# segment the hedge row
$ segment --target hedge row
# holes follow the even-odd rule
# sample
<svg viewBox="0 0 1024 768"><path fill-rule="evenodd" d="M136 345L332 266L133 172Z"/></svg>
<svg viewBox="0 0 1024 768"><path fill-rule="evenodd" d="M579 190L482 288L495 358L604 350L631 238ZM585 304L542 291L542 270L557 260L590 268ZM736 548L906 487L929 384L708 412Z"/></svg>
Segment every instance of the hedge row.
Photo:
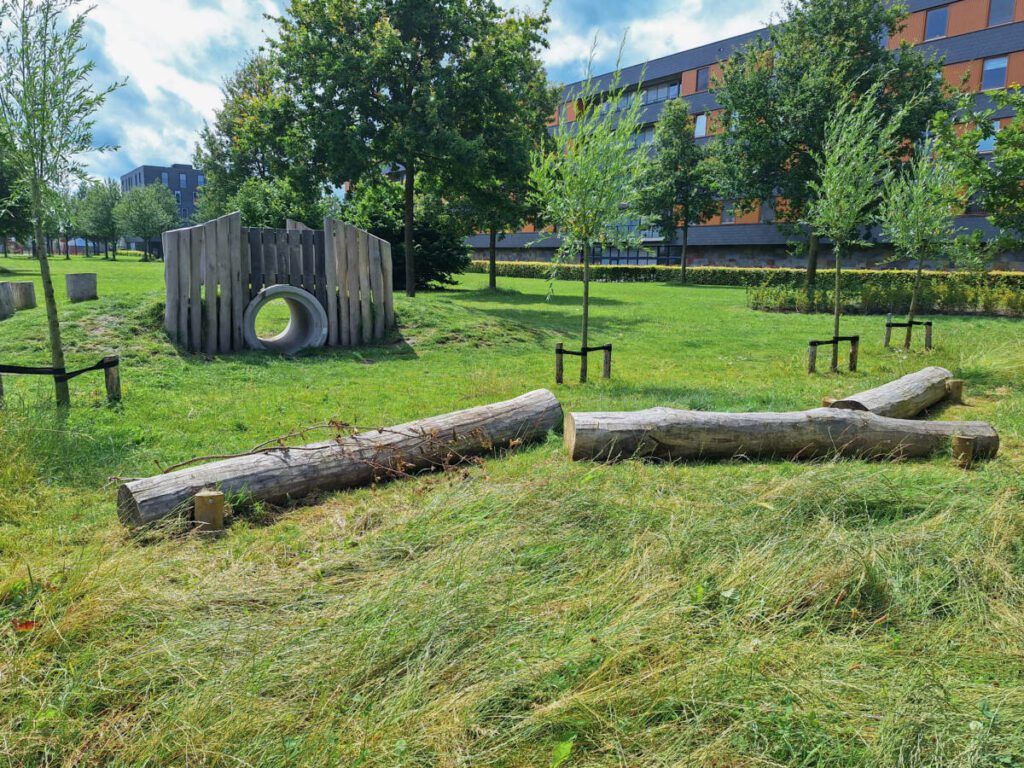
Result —
<svg viewBox="0 0 1024 768"><path fill-rule="evenodd" d="M1024 273L1006 272L971 273L930 271L924 273L924 290L939 307L944 303L956 306L982 302L969 296L972 290L983 290L1018 292L1024 291ZM803 289L807 273L803 269L782 268L692 267L687 270L688 283L698 285ZM899 306L908 299L915 273L911 270L845 270L842 274L842 290L859 295L863 294L871 309L892 304ZM593 265L591 269L592 279L599 282L677 282L680 275L679 267L647 266ZM497 275L504 277L551 279L553 264L540 262L498 262ZM582 264L561 264L557 269L558 279L579 280L582 276ZM823 289L832 286L832 270L819 271L819 284ZM487 261L473 261L469 272L485 273L489 270Z"/></svg>
<svg viewBox="0 0 1024 768"><path fill-rule="evenodd" d="M964 280L934 280L923 283L918 302L918 311L923 314L995 314L1016 317L1024 317L1024 290L1011 284L1018 281L987 281L975 279L975 283ZM747 289L748 304L751 308L764 311L833 312L833 291L818 291L812 297L802 288L763 285ZM909 286L897 282L890 286L881 286L869 283L856 290L843 293L844 311L849 313L902 314L908 311L911 299Z"/></svg>

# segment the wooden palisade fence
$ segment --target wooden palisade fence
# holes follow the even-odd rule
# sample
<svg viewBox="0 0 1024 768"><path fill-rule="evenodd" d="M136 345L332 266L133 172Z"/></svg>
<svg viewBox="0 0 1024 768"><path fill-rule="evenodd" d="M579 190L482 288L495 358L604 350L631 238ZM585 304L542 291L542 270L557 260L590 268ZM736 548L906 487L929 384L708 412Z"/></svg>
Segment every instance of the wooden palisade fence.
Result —
<svg viewBox="0 0 1024 768"><path fill-rule="evenodd" d="M243 318L247 306L267 287L286 284L306 291L315 297L328 315L328 346L351 347L383 340L395 324L393 298L393 270L390 244L362 230L336 220L326 219L324 230L243 228L239 212L196 226L163 233L166 291L165 327L173 341L192 352L214 354L244 350Z"/></svg>

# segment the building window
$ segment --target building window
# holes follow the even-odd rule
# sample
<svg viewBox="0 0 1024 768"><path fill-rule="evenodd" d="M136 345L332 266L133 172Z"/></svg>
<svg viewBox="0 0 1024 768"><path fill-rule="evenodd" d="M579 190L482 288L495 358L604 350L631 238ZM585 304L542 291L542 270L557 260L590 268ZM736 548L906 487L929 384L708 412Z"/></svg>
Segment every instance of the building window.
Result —
<svg viewBox="0 0 1024 768"><path fill-rule="evenodd" d="M734 203L731 201L724 201L721 220L722 224L735 224L735 218Z"/></svg>
<svg viewBox="0 0 1024 768"><path fill-rule="evenodd" d="M993 135L989 137L981 139L978 144L977 151L982 154L989 154L995 151L997 140L996 133L997 135L1001 128L1001 120L995 120L992 125L993 131Z"/></svg>
<svg viewBox="0 0 1024 768"><path fill-rule="evenodd" d="M989 11L988 27L996 26L1012 22L1014 15L1014 8L1015 4L1014 0L991 0Z"/></svg>
<svg viewBox="0 0 1024 768"><path fill-rule="evenodd" d="M633 138L633 147L637 148L643 145L653 142L655 129L653 125L649 125L642 128Z"/></svg>
<svg viewBox="0 0 1024 768"><path fill-rule="evenodd" d="M187 175L183 173L179 175L179 186L182 190L187 188Z"/></svg>
<svg viewBox="0 0 1024 768"><path fill-rule="evenodd" d="M169 188L169 174L166 172L161 172L161 180L163 185Z"/></svg>
<svg viewBox="0 0 1024 768"><path fill-rule="evenodd" d="M931 40L946 37L948 25L948 6L934 9L928 11L926 18L925 40Z"/></svg>
<svg viewBox="0 0 1024 768"><path fill-rule="evenodd" d="M648 104L657 103L679 97L680 89L679 83L669 83L656 86L652 86L644 90L642 94L642 104Z"/></svg>
<svg viewBox="0 0 1024 768"><path fill-rule="evenodd" d="M180 208L181 202L181 192L179 191L175 191L175 195L177 203Z"/></svg>
<svg viewBox="0 0 1024 768"><path fill-rule="evenodd" d="M1007 73L1008 59L1006 56L986 60L983 65L982 90L1005 89Z"/></svg>
<svg viewBox="0 0 1024 768"><path fill-rule="evenodd" d="M197 186L201 187L206 185L205 184L205 177L203 174L199 174L198 177Z"/></svg>
<svg viewBox="0 0 1024 768"><path fill-rule="evenodd" d="M710 67L702 67L697 70L696 77L696 92L704 92L709 90L710 80Z"/></svg>
<svg viewBox="0 0 1024 768"><path fill-rule="evenodd" d="M708 117L706 113L702 114L695 115L695 130L694 134L695 138L705 138L708 134Z"/></svg>

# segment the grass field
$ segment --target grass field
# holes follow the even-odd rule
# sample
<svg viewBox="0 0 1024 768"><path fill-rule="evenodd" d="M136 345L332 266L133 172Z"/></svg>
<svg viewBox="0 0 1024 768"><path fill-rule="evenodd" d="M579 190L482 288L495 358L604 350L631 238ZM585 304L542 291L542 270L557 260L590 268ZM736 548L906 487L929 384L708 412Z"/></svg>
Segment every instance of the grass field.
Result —
<svg viewBox="0 0 1024 768"><path fill-rule="evenodd" d="M844 329L864 335L859 374L809 376L804 372L806 340L829 335L829 318L752 313L741 290L653 285L595 285L593 341L616 345L613 381L553 387L553 345L578 338L579 285L508 279L491 295L482 275L465 276L455 289L397 301L402 338L387 346L282 359L256 354L210 359L180 354L161 334L162 265L54 260L54 271L99 271L101 301L71 306L59 295L71 367L117 351L123 358L124 404L105 405L101 374L73 381L74 409L62 420L51 407L51 382L6 376L7 406L0 417L0 764L16 766L1024 766L1024 323L997 319L937 317L935 353L883 351L880 317L852 317ZM464 471L324 497L309 507L248 512L219 540L161 533L133 539L117 523L111 478L141 476L193 456L241 451L301 427L338 419L372 428L551 387L567 409L634 409L657 405L721 410L806 409L827 395L849 394L928 364L945 365L967 381L969 405L946 408L942 417L990 419L1004 439L1001 457L968 473L955 469L947 455L901 465L863 462L575 465L567 461L558 438ZM0 323L0 363L46 364L45 318L41 307ZM32 279L32 261L0 259L12 279Z"/></svg>

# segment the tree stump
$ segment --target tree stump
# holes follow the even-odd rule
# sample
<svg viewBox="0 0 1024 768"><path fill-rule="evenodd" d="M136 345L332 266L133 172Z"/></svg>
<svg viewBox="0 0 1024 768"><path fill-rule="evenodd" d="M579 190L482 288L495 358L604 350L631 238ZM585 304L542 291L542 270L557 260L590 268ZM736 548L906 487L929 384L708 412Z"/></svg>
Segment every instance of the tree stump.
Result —
<svg viewBox="0 0 1024 768"><path fill-rule="evenodd" d="M225 502L225 494L215 490L203 490L194 496L194 519L198 532L218 532L224 530Z"/></svg>
<svg viewBox="0 0 1024 768"><path fill-rule="evenodd" d="M65 277L67 293L70 301L74 303L88 301L97 300L98 296L97 289L97 273L80 273L78 274L67 274Z"/></svg>
<svg viewBox="0 0 1024 768"><path fill-rule="evenodd" d="M14 315L16 310L14 292L11 283L5 282L0 284L0 321L8 319Z"/></svg>
<svg viewBox="0 0 1024 768"><path fill-rule="evenodd" d="M950 402L957 404L964 404L964 391L965 381L961 379L951 379L946 382L946 388Z"/></svg>
<svg viewBox="0 0 1024 768"><path fill-rule="evenodd" d="M976 436L957 435L952 438L951 446L954 459L958 466L965 469L969 469L973 466L978 449L978 440Z"/></svg>
<svg viewBox="0 0 1024 768"><path fill-rule="evenodd" d="M32 282L10 282L13 291L15 310L18 311L32 309L37 306L35 287Z"/></svg>

